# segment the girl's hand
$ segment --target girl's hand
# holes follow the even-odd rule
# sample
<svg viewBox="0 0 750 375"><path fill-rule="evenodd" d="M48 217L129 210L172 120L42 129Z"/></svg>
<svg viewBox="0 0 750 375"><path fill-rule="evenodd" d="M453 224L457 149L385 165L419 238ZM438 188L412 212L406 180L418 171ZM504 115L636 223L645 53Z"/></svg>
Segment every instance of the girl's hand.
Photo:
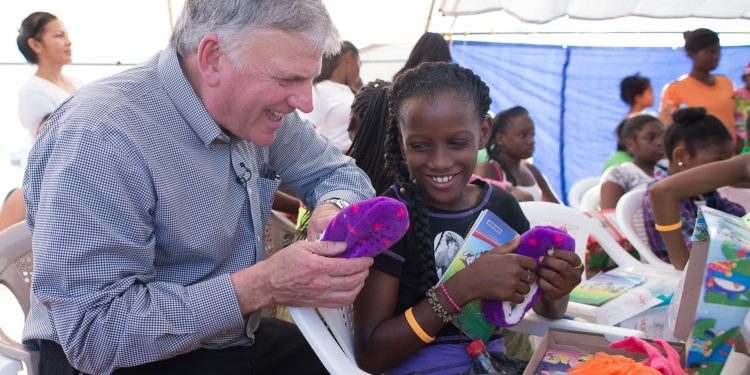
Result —
<svg viewBox="0 0 750 375"><path fill-rule="evenodd" d="M581 275L584 270L583 263L576 253L564 250L550 249L547 253L548 255L543 257L541 263L550 268L540 268L538 284L547 299L552 300L557 300L569 294L581 281Z"/></svg>
<svg viewBox="0 0 750 375"><path fill-rule="evenodd" d="M507 301L515 303L523 303L524 295L530 291L530 284L536 281L536 261L532 258L510 252L520 244L520 236L515 239L504 245L500 246L481 256L470 265L462 271L468 278L467 286L470 290L471 299L479 298L484 299Z"/></svg>

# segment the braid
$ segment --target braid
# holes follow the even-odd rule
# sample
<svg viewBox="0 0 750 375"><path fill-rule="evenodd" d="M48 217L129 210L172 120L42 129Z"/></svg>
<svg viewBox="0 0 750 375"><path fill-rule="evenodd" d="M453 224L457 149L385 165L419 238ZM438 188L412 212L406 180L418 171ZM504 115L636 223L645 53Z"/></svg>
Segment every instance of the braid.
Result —
<svg viewBox="0 0 750 375"><path fill-rule="evenodd" d="M377 195L382 195L393 183L393 174L385 169L384 144L388 123L388 95L390 84L382 80L377 80L367 84L356 96L351 107L352 119L349 126L356 125L358 129L347 154L355 160L358 167L364 171L369 177Z"/></svg>
<svg viewBox="0 0 750 375"><path fill-rule="evenodd" d="M408 70L396 78L391 88L389 99L389 113L388 130L386 138L386 167L395 174L396 185L401 189L401 194L406 202L412 223L411 229L417 241L416 249L406 249L418 259L421 267L421 279L420 292L424 293L438 281L435 263L433 243L429 223L429 213L417 185L413 182L399 145L399 126L404 114L402 110L406 101L417 98L431 100L448 93L472 106L480 118L484 118L489 109L490 103L489 89L479 77L470 70L451 63L424 63L416 68Z"/></svg>
<svg viewBox="0 0 750 375"><path fill-rule="evenodd" d="M505 163L501 157L502 151L499 145L495 141L496 135L499 133L504 133L508 125L513 118L524 115L528 115L528 111L523 107L519 106L515 106L497 114L493 121L493 125L485 148L490 159L498 163L501 167L504 173L506 180L514 186L517 186L517 179L511 172L509 166Z"/></svg>

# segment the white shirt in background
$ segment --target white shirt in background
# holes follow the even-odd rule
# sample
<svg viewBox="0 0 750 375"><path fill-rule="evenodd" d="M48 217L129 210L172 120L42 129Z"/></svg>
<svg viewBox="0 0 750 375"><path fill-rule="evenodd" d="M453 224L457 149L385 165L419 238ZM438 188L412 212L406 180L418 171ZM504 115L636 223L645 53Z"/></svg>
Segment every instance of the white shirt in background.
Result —
<svg viewBox="0 0 750 375"><path fill-rule="evenodd" d="M332 144L344 152L350 147L351 143L347 131L350 116L351 106L354 100L354 95L348 86L329 80L324 80L314 85L313 90L313 111L309 113L300 113L301 116L307 119L314 124L317 132L329 139Z"/></svg>
<svg viewBox="0 0 750 375"><path fill-rule="evenodd" d="M37 129L43 117L53 111L65 100L72 94L62 88L43 78L33 75L29 79L20 90L18 96L18 105L19 117L22 125L29 133L32 138L36 138ZM81 86L74 79L74 83L76 87Z"/></svg>

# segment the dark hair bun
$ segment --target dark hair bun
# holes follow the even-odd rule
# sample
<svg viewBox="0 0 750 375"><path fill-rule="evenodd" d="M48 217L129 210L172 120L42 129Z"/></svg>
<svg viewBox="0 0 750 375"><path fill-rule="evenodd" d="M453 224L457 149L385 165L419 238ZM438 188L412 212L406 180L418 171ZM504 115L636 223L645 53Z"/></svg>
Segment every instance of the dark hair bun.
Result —
<svg viewBox="0 0 750 375"><path fill-rule="evenodd" d="M698 121L704 118L707 113L705 108L701 107L690 107L686 108L683 108L676 111L671 115L675 124L680 123L684 125L689 125Z"/></svg>

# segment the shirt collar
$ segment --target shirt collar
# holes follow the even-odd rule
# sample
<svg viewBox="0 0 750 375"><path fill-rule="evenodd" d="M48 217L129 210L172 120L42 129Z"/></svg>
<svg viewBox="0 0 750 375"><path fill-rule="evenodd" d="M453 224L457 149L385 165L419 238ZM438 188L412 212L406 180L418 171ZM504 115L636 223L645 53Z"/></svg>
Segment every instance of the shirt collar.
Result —
<svg viewBox="0 0 750 375"><path fill-rule="evenodd" d="M163 88L182 117L208 148L215 142L228 143L230 138L221 129L208 112L189 83L181 68L176 50L170 46L162 52L158 62L158 77Z"/></svg>

